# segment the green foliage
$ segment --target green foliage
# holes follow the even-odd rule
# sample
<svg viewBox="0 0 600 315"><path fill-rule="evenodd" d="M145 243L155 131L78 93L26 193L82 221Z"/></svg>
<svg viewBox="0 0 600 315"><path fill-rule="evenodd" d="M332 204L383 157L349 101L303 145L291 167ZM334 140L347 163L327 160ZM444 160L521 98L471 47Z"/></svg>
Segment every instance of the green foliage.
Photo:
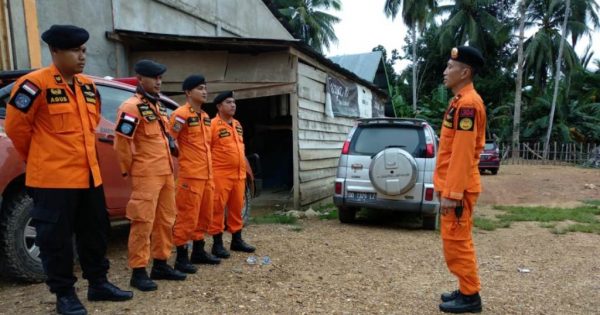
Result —
<svg viewBox="0 0 600 315"><path fill-rule="evenodd" d="M509 228L510 226L510 222L506 221L497 220L480 217L475 217L474 220L474 226L480 229L488 231L492 231L497 229L500 228Z"/></svg>
<svg viewBox="0 0 600 315"><path fill-rule="evenodd" d="M257 224L294 224L297 222L297 218L280 214L269 214L264 216L252 217L250 219L250 223Z"/></svg>

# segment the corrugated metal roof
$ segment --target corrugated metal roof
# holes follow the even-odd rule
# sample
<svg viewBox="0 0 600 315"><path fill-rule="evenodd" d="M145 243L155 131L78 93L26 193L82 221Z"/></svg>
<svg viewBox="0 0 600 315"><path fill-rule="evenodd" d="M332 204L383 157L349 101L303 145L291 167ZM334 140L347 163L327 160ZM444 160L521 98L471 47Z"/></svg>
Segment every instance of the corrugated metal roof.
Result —
<svg viewBox="0 0 600 315"><path fill-rule="evenodd" d="M350 71L354 73L358 76L370 82L374 82L375 76L380 63L382 60L382 51L376 51L372 52L358 54L344 55L329 57L333 62Z"/></svg>

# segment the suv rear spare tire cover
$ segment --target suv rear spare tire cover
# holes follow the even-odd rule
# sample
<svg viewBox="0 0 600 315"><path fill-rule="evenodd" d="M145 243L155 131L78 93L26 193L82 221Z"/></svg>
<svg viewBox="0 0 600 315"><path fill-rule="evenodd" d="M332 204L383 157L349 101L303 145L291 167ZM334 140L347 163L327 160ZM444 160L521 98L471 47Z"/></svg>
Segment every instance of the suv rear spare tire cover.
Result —
<svg viewBox="0 0 600 315"><path fill-rule="evenodd" d="M399 195L408 191L414 186L417 179L417 164L414 158L405 150L398 148L387 148L376 154L371 163L369 171L369 176L372 184L378 192L388 195Z"/></svg>

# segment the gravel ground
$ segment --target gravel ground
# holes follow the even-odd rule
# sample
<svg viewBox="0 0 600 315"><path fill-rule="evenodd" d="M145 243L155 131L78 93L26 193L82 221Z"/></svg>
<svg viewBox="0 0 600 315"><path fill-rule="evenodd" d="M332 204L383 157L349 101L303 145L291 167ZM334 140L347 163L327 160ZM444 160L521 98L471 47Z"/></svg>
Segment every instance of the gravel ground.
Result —
<svg viewBox="0 0 600 315"><path fill-rule="evenodd" d="M251 225L244 230L247 240L258 247L257 257L268 255L273 262L269 265L250 265L246 263L247 254L235 253L220 266L201 266L199 273L182 282L159 281L159 291L147 293L136 291L133 301L114 303L85 301L86 284L83 280L77 283L78 292L91 314L340 314L438 314L439 293L456 288L456 280L446 269L441 250L441 243L437 232L419 230L404 216L382 215L360 220L355 225L342 225L336 220L324 221L316 220L300 222L301 229L284 225ZM577 233L557 235L533 222L512 223L511 228L492 231L475 230L474 237L479 260L485 314L600 314L600 235ZM600 189L584 190L583 185L590 182L600 187L600 171L561 167L507 166L496 176L483 176L486 191L476 212L485 215L494 215L490 205L506 200L529 204L573 204L578 200L591 198L600 199ZM0 314L50 314L54 312L54 299L43 284L27 285L0 280ZM110 277L117 285L127 289L130 272L126 266L127 227L114 228L109 254L112 265ZM530 273L519 272L518 268L528 268ZM551 194L540 198L545 191Z"/></svg>

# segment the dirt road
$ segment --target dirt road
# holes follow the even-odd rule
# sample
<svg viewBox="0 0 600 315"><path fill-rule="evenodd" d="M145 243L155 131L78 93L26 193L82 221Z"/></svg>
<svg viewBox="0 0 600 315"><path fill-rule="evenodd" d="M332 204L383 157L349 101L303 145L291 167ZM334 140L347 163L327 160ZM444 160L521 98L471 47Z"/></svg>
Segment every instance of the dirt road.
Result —
<svg viewBox="0 0 600 315"><path fill-rule="evenodd" d="M438 233L416 229L399 216L383 216L361 221L355 225L342 225L337 220L323 221L300 221L301 229L283 225L251 225L246 230L246 238L259 248L257 256L268 255L273 262L269 265L247 265L247 255L235 254L218 267L201 267L199 273L182 282L159 282L159 291L147 293L136 292L133 301L118 303L92 303L85 300L86 284L83 280L77 283L78 292L91 314L399 314L438 314L439 293L456 288L455 278L445 268ZM474 237L478 253L485 314L600 314L600 235L577 233L556 235L534 223L513 223L511 227L490 232L475 230ZM572 204L581 199L600 199L600 189L586 189L583 185L590 182L600 187L600 171L560 167L509 166L503 168L497 176L483 176L485 192L476 211L483 214L493 213L490 204ZM0 280L0 314L50 314L54 312L54 297L50 295L43 284L26 285ZM128 287L130 271L126 267L126 250L127 228L121 227L113 230L109 256L112 264L110 279L122 287ZM528 268L530 273L520 273L517 268Z"/></svg>

